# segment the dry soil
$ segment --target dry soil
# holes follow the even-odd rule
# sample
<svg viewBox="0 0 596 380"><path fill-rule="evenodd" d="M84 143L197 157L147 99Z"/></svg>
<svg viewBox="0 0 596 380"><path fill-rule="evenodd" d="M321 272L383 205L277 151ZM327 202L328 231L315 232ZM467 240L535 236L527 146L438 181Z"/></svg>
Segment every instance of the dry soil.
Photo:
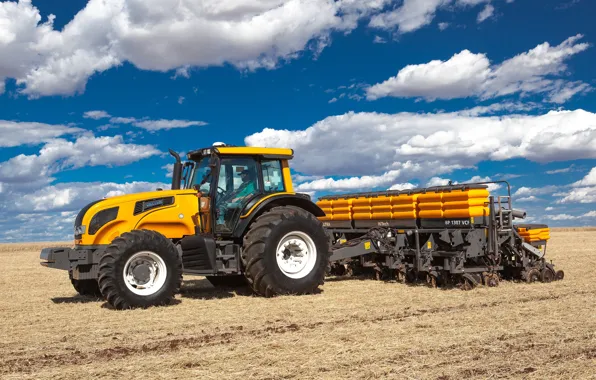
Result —
<svg viewBox="0 0 596 380"><path fill-rule="evenodd" d="M65 272L42 267L39 263L39 250L48 244L0 245L0 378L11 379L47 378L208 379L236 378L241 379L341 379L345 378L452 379L469 378L596 379L596 230L560 230L552 233L547 255L566 275L563 281L546 284L501 283L498 288L480 288L467 292L379 282L369 279L328 279L319 295L261 299L244 290L215 289L202 277L186 277L177 305L145 310L116 311L106 307L104 301L77 296Z"/></svg>

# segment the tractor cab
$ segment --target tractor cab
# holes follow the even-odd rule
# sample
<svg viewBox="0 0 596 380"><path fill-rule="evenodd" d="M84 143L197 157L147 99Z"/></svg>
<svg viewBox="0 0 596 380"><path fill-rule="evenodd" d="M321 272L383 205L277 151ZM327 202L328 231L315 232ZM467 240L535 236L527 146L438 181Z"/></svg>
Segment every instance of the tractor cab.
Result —
<svg viewBox="0 0 596 380"><path fill-rule="evenodd" d="M239 223L260 203L271 197L285 194L294 195L288 162L293 156L293 151L289 149L242 147L227 146L222 144L208 148L192 151L187 154L188 161L184 166L178 165L180 172L173 175L173 189L178 186L199 191L200 200L199 215L200 219L199 224L201 232L228 235L232 234Z"/></svg>

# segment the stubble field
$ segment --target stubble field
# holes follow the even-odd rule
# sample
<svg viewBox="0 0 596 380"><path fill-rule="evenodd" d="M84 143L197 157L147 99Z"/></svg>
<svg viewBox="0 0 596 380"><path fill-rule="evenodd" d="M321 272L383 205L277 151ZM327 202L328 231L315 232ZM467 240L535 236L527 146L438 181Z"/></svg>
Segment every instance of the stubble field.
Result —
<svg viewBox="0 0 596 380"><path fill-rule="evenodd" d="M0 379L71 378L188 379L339 379L344 378L451 379L470 378L585 379L596 378L596 230L554 230L546 255L566 274L563 281L546 284L501 283L498 288L478 288L472 291L447 290L355 279L328 279L319 295L266 299L252 296L248 291L215 289L203 278L186 276L177 305L145 310L116 311L106 307L103 301L77 296L65 272L39 266L39 250L48 244L0 245Z"/></svg>

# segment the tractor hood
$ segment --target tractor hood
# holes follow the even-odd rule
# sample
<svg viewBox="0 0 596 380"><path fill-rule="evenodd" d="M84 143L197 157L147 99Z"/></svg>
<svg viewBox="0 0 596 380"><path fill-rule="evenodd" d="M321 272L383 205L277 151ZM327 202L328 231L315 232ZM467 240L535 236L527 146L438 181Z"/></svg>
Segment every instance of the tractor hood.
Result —
<svg viewBox="0 0 596 380"><path fill-rule="evenodd" d="M194 223L191 218L198 212L198 204L197 191L192 189L179 190L153 191L122 195L102 199L91 203L81 209L76 218L74 227L75 243L84 245L109 244L113 238L125 231L144 228L157 230L168 237L174 237L194 232Z"/></svg>

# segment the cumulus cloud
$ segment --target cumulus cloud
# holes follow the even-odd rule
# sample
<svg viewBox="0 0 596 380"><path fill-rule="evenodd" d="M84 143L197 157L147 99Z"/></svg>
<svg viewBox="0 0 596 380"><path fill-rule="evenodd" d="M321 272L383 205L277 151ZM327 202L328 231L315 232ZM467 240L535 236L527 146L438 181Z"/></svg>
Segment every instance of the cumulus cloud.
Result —
<svg viewBox="0 0 596 380"><path fill-rule="evenodd" d="M70 95L83 92L89 77L128 61L140 69L160 71L176 70L180 75L187 74L190 67L220 66L228 63L240 69L275 68L283 61L293 59L307 49L317 54L329 44L332 31L349 32L357 27L359 19L381 9L391 1L379 0L357 1L353 0L208 0L199 2L192 0L91 0L60 30L55 29L53 14L43 21L38 9L28 0L14 2L0 2L0 82L3 90L5 78L15 78L22 94L34 97L53 95Z"/></svg>
<svg viewBox="0 0 596 380"><path fill-rule="evenodd" d="M75 183L61 183L53 186L49 186L32 193L24 195L21 199L16 200L12 208L17 211L24 211L28 210L37 211L71 211L78 210L92 201L106 197L110 197L133 193L149 191L154 191L158 188L169 188L168 184L163 183L137 182L133 182L121 184L117 183L85 182L79 182Z"/></svg>
<svg viewBox="0 0 596 380"><path fill-rule="evenodd" d="M543 195L552 194L559 190L561 186L551 185L537 188L527 187L520 187L513 195L513 197L526 197L539 195Z"/></svg>
<svg viewBox="0 0 596 380"><path fill-rule="evenodd" d="M554 195L562 197L556 203L596 203L596 167L594 167L584 178L571 184L571 190L559 193Z"/></svg>
<svg viewBox="0 0 596 380"><path fill-rule="evenodd" d="M596 186L596 167L595 167L590 170L590 171L584 178L572 184L572 186L576 187L591 186Z"/></svg>
<svg viewBox="0 0 596 380"><path fill-rule="evenodd" d="M268 128L245 138L245 144L253 146L284 146L293 148L296 153L293 163L295 170L312 175L333 176L353 176L380 175L394 169L400 169L408 161L411 165L438 162L426 178L442 173L444 169L456 167L469 167L485 160L504 160L514 158L524 158L537 162L559 161L596 158L596 114L580 110L570 111L553 111L540 115L518 115L482 117L463 116L456 113L427 114L403 113L393 114L354 112L328 117L303 130L279 130Z"/></svg>
<svg viewBox="0 0 596 380"><path fill-rule="evenodd" d="M104 118L109 118L111 115L105 111L101 110L95 110L93 111L88 111L83 114L83 117L92 119L97 120Z"/></svg>
<svg viewBox="0 0 596 380"><path fill-rule="evenodd" d="M168 184L162 183L140 182L118 183L84 182L64 183L53 186L49 186L34 192L23 192L13 188L8 194L0 194L0 210L7 219L0 219L0 242L33 241L54 241L58 240L71 241L73 237L73 230L74 220L79 210L90 202L106 197L148 191L153 191L157 188L169 188Z"/></svg>
<svg viewBox="0 0 596 380"><path fill-rule="evenodd" d="M588 43L578 43L583 36L579 34L565 40L557 46L551 46L547 41L528 51L506 60L497 65L491 65L485 53L473 53L466 49L454 55L446 61L434 60L427 63L409 65L400 70L397 75L370 87L366 91L367 99L373 100L385 97L414 97L428 100L476 97L482 100L515 94L523 96L529 94L544 94L550 102L563 103L576 94L592 90L588 84L577 81L573 82L556 78L564 73L567 68L565 61L590 47Z"/></svg>
<svg viewBox="0 0 596 380"><path fill-rule="evenodd" d="M36 145L61 136L82 133L84 130L79 128L63 125L56 125L34 122L20 122L0 120L0 147L4 148L9 147L14 147L22 145Z"/></svg>
<svg viewBox="0 0 596 380"><path fill-rule="evenodd" d="M156 148L150 145L140 145L123 143L122 136L112 136L96 137L92 135L86 135L78 138L73 142L62 139L55 139L45 144L38 154L28 155L22 154L0 163L0 181L7 183L17 183L28 184L34 182L52 182L50 176L61 171L79 168L86 166L117 166L124 165L161 153Z"/></svg>

